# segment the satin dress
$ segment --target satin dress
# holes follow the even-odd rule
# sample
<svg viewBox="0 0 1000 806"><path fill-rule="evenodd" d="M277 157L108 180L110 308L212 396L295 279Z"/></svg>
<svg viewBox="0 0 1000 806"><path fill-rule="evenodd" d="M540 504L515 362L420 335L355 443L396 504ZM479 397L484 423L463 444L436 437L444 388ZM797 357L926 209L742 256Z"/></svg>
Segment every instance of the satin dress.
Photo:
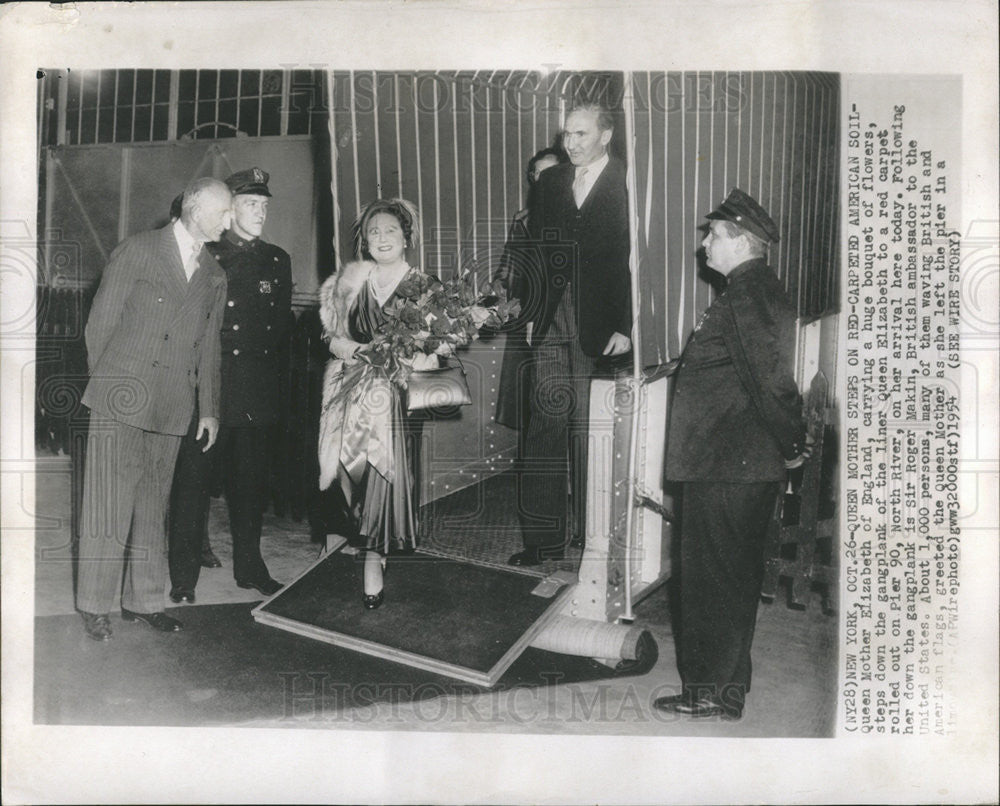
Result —
<svg viewBox="0 0 1000 806"><path fill-rule="evenodd" d="M391 479L381 473L370 463L366 465L360 483L352 484L352 509L358 523L359 545L386 554L398 551L410 551L415 547L417 535L417 497L416 484L422 417L407 414L402 408L399 388L394 384L387 384L391 391L392 447L388 460L391 467ZM396 297L395 292L381 305L376 298L369 281L364 284L349 315L348 327L352 340L367 344L388 320L385 309Z"/></svg>

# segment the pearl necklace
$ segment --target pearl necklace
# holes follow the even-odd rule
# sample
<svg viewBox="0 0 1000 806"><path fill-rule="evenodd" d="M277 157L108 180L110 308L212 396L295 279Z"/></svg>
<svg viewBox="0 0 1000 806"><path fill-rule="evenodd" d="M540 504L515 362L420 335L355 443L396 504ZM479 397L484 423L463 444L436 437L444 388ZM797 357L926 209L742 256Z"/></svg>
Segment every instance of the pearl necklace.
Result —
<svg viewBox="0 0 1000 806"><path fill-rule="evenodd" d="M392 295L399 284L409 271L411 267L404 261L402 264L402 270L399 274L391 275L387 281L383 282L377 278L378 267L372 272L371 279L371 284L372 290L377 300L380 304L384 304Z"/></svg>

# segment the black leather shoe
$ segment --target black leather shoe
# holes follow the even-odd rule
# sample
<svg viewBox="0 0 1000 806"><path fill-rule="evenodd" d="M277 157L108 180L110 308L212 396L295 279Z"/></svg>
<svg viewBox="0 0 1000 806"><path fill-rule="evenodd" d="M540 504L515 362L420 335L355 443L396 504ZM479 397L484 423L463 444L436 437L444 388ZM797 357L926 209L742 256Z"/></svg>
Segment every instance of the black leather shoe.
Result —
<svg viewBox="0 0 1000 806"><path fill-rule="evenodd" d="M170 593L169 596L172 602L178 604L186 602L190 604L195 604L196 598L193 590L182 588L173 588Z"/></svg>
<svg viewBox="0 0 1000 806"><path fill-rule="evenodd" d="M222 568L222 563L210 548L202 551L200 561L201 566L205 568Z"/></svg>
<svg viewBox="0 0 1000 806"><path fill-rule="evenodd" d="M673 710L677 713L695 718L704 718L719 717L726 721L735 721L742 718L742 708L737 706L726 706L714 698L706 697L687 702L681 702L675 705Z"/></svg>
<svg viewBox="0 0 1000 806"><path fill-rule="evenodd" d="M362 601L364 608L370 610L377 609L384 602L384 588L376 594L372 595L362 593Z"/></svg>
<svg viewBox="0 0 1000 806"><path fill-rule="evenodd" d="M690 705L692 701L690 695L682 693L677 695L672 695L658 698L653 702L653 706L658 710L670 712L676 712L678 705Z"/></svg>
<svg viewBox="0 0 1000 806"><path fill-rule="evenodd" d="M113 633L109 618L107 614L93 614L81 611L81 616L83 620L86 634L91 639L102 642L110 641Z"/></svg>
<svg viewBox="0 0 1000 806"><path fill-rule="evenodd" d="M522 551L514 554L508 559L507 564L519 567L530 567L537 566L548 560L560 560L564 558L564 551L560 548L549 548L529 547Z"/></svg>
<svg viewBox="0 0 1000 806"><path fill-rule="evenodd" d="M182 622L167 615L163 612L152 613L150 614L138 613L122 608L121 614L124 621L133 622L142 622L154 630L162 632L177 632L182 630L183 626Z"/></svg>
<svg viewBox="0 0 1000 806"><path fill-rule="evenodd" d="M237 586L244 589L255 589L265 596L272 596L284 587L283 585L271 578L260 582L248 581L237 581Z"/></svg>

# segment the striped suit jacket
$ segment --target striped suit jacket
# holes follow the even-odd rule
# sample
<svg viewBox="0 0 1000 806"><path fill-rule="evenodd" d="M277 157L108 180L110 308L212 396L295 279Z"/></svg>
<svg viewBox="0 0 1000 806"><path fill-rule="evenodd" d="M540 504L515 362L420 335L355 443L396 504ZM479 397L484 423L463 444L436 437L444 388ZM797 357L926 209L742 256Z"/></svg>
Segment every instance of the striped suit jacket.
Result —
<svg viewBox="0 0 1000 806"><path fill-rule="evenodd" d="M140 233L125 240L115 249L102 276L85 331L90 379L82 401L96 413L144 430L183 436L188 430L197 396L200 417L218 417L220 378L220 329L227 288L225 274L206 248L201 250L199 268L188 282L171 226L162 229Z"/></svg>

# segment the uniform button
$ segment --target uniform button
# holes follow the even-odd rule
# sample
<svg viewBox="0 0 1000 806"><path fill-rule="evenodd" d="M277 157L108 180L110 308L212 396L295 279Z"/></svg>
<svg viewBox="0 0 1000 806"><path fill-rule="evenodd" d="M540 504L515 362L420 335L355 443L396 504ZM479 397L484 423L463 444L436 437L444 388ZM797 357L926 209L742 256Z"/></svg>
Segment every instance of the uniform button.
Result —
<svg viewBox="0 0 1000 806"><path fill-rule="evenodd" d="M234 356L238 356L240 352L239 349L235 349L231 352Z"/></svg>
<svg viewBox="0 0 1000 806"><path fill-rule="evenodd" d="M235 303L233 300L229 300L227 303L228 307L234 307Z"/></svg>
<svg viewBox="0 0 1000 806"><path fill-rule="evenodd" d="M238 331L239 330L239 326L238 324L234 324L232 328L234 331Z"/></svg>
<svg viewBox="0 0 1000 806"><path fill-rule="evenodd" d="M274 307L275 303L272 301L271 303L270 301L270 306L273 307Z"/></svg>
<svg viewBox="0 0 1000 806"><path fill-rule="evenodd" d="M265 356L266 355L270 352L266 349L264 351Z"/></svg>
<svg viewBox="0 0 1000 806"><path fill-rule="evenodd" d="M158 367L159 366L159 362L155 360L152 363L153 368L154 367Z"/></svg>
<svg viewBox="0 0 1000 806"><path fill-rule="evenodd" d="M169 339L169 334L165 334L164 337L164 341L168 341Z"/></svg>
<svg viewBox="0 0 1000 806"><path fill-rule="evenodd" d="M161 297L160 296L157 300L158 303L163 303L164 299Z"/></svg>
<svg viewBox="0 0 1000 806"><path fill-rule="evenodd" d="M267 325L266 328L267 331L269 331L273 328L272 327L271 325Z"/></svg>

